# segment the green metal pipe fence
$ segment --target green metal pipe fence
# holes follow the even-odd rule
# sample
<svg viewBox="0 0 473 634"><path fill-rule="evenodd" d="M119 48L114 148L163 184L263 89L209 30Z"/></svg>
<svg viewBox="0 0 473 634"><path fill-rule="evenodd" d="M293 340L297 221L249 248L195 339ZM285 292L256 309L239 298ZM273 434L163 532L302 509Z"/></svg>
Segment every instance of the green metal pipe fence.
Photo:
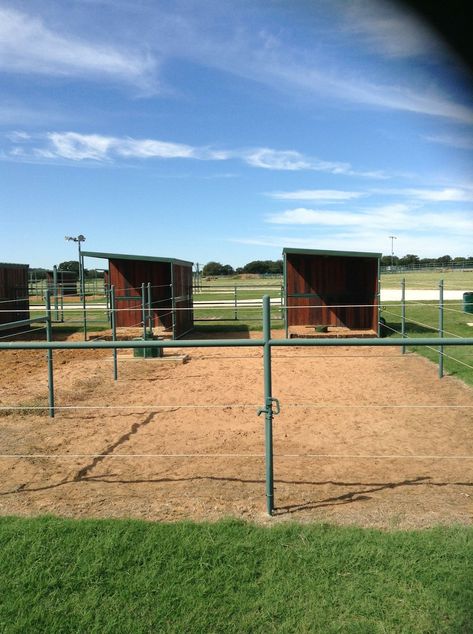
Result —
<svg viewBox="0 0 473 634"><path fill-rule="evenodd" d="M116 354L119 349L161 348L205 348L228 347L259 347L263 349L264 395L264 406L257 411L258 415L265 413L266 506L268 514L272 515L275 508L273 462L273 419L280 411L279 401L272 394L272 383L271 353L273 347L368 347L402 347L406 345L406 337L389 339L375 338L314 339L271 339L270 297L266 294L263 298L263 337L256 339L175 340L90 341L58 342L51 341L51 329L50 318L47 332L48 342L26 342L22 341L0 342L0 350L48 350L48 378L49 410L50 416L54 416L54 392L53 351L72 349L111 349L114 355L114 380L118 378ZM409 338L409 346L473 346L473 338ZM46 304L49 316L51 312L50 295L46 293ZM112 310L112 331L116 332ZM112 307L114 289L112 288Z"/></svg>

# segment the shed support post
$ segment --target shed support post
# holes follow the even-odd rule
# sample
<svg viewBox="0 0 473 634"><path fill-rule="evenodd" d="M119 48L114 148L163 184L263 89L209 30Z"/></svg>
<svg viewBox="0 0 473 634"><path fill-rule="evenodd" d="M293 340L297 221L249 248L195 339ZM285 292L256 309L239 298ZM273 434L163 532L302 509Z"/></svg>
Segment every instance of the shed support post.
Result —
<svg viewBox="0 0 473 634"><path fill-rule="evenodd" d="M143 340L147 339L146 316L146 295L145 284L146 283L142 282L141 287L141 308L142 316L143 336ZM147 351L145 347L143 350L143 357L146 358L147 356Z"/></svg>
<svg viewBox="0 0 473 634"><path fill-rule="evenodd" d="M48 396L49 414L52 419L55 415L54 390L53 361L53 353L52 349L48 349L47 352L48 378ZM46 321L46 337L48 342L52 341L51 311L51 292L48 288L45 293Z"/></svg>
<svg viewBox="0 0 473 634"><path fill-rule="evenodd" d="M111 318L112 338L115 343L116 340L116 329L115 292L115 286L111 284L110 291L110 314ZM115 347L113 350L113 368L114 380L116 381L118 378L117 350Z"/></svg>
<svg viewBox="0 0 473 634"><path fill-rule="evenodd" d="M405 338L406 314L405 293L405 278L403 278L401 282L401 334L402 338ZM406 354L406 347L404 344L402 347L402 354Z"/></svg>
<svg viewBox="0 0 473 634"><path fill-rule="evenodd" d="M171 261L170 268L171 266L171 300L172 322L172 336L173 340L177 339L176 332L176 308L175 295L174 272L174 265Z"/></svg>
<svg viewBox="0 0 473 634"><path fill-rule="evenodd" d="M439 284L439 324L438 333L440 338L443 338L444 320L444 281L440 279ZM444 356L443 351L443 346L439 346L439 353L438 374L439 378L443 378L444 374L443 365L443 360Z"/></svg>
<svg viewBox="0 0 473 634"><path fill-rule="evenodd" d="M55 321L59 321L59 317L58 292L58 282L57 267L55 264L53 267L53 276L54 294L55 316Z"/></svg>
<svg viewBox="0 0 473 634"><path fill-rule="evenodd" d="M279 414L280 409L278 400L272 397L271 349L270 341L271 337L270 302L270 297L266 294L263 298L263 339L264 383L264 394L265 402L264 407L258 410L258 415L265 414L265 441L266 503L268 515L272 515L274 510L274 477L273 454L273 418L275 414ZM273 412L273 404L275 404L276 408Z"/></svg>
<svg viewBox="0 0 473 634"><path fill-rule="evenodd" d="M287 258L286 253L284 253L283 260L283 281L284 303L284 314L285 336L286 340L289 336L288 315L288 304L287 281Z"/></svg>
<svg viewBox="0 0 473 634"><path fill-rule="evenodd" d="M152 303L151 286L151 282L148 282L147 289L147 300L148 322L148 327L149 333L152 338L153 335L153 329L152 308Z"/></svg>

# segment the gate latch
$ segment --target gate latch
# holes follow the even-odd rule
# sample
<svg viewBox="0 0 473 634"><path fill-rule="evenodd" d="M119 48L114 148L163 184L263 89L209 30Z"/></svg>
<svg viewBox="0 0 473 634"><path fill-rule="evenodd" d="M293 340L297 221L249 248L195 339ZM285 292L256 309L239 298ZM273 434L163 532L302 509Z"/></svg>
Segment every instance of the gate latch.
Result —
<svg viewBox="0 0 473 634"><path fill-rule="evenodd" d="M259 416L264 413L267 414L267 413L271 413L274 415L278 415L280 412L280 404L278 399L273 397L267 399L267 402L265 406L259 409L258 408L257 415ZM272 404L274 403L275 405L275 410L273 410Z"/></svg>

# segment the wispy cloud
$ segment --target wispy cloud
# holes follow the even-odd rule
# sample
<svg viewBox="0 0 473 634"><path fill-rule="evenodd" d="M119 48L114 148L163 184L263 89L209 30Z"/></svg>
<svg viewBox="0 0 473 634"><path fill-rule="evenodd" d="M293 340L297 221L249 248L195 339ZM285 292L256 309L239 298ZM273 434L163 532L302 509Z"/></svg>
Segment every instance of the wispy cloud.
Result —
<svg viewBox="0 0 473 634"><path fill-rule="evenodd" d="M115 137L96 134L84 134L71 131L29 135L16 130L9 137L12 144L9 153L16 158L23 156L41 158L48 160L61 159L76 162L91 161L112 163L120 159L189 159L211 161L238 160L251 167L279 171L319 171L339 175L358 176L370 178L387 178L381 171L357 171L348 163L325 161L305 156L297 151L266 148L238 149L217 149L207 146L196 146L154 139L137 139L130 137Z"/></svg>
<svg viewBox="0 0 473 634"><path fill-rule="evenodd" d="M422 210L402 203L396 203L355 211L329 211L306 208L301 207L267 215L265 221L271 224L296 225L313 225L329 227L346 227L351 226L370 230L375 229L389 230L432 231L439 230L450 233L467 232L471 234L473 230L473 212L452 213L448 214Z"/></svg>
<svg viewBox="0 0 473 634"><path fill-rule="evenodd" d="M473 149L473 135L470 133L465 133L463 134L442 134L426 135L422 138L430 142L446 145L457 148L469 150Z"/></svg>
<svg viewBox="0 0 473 634"><path fill-rule="evenodd" d="M273 192L266 194L275 200L295 200L312 201L339 202L359 198L366 194L362 192L358 192L339 190L329 190L314 189L310 190L300 190L285 192Z"/></svg>
<svg viewBox="0 0 473 634"><path fill-rule="evenodd" d="M58 33L47 26L42 19L10 8L0 8L0 69L7 72L50 75L60 77L78 77L88 79L104 79L135 84L142 89L150 90L154 82L153 77L156 66L156 60L148 55L88 41L67 33Z"/></svg>
<svg viewBox="0 0 473 634"><path fill-rule="evenodd" d="M473 124L473 107L454 99L437 78L416 69L415 81L406 68L396 74L397 82L387 82L378 58L358 63L351 58L346 62L341 53L340 45L329 49L336 54L326 59L321 49L309 50L299 41L291 41L283 34L277 38L268 28L264 33L251 31L251 19L244 20L244 12L235 13L235 26L231 30L221 16L188 14L180 15L169 13L153 27L159 52L163 57L184 59L258 82L295 97L299 94L318 99L322 97L334 102L355 104L445 118L458 122ZM355 18L350 18L352 3L337 2L321 19L322 23L332 17L333 23L327 31L343 36L343 25L351 20L353 28L371 39L372 46L382 46L393 57L400 57L403 50L408 56L429 49L428 38L417 23L413 23L410 16L399 12L386 14L381 11L378 2L370 3L368 9L355 11ZM323 44L326 34L321 30L312 33L313 38L321 37ZM437 53L440 46L434 39L431 44Z"/></svg>
<svg viewBox="0 0 473 634"><path fill-rule="evenodd" d="M384 230L373 231L364 227L359 230L355 228L349 231L333 230L328 234L315 231L311 233L305 232L303 237L289 233L275 236L261 235L249 238L245 237L231 239L230 242L274 249L286 247L313 249L352 250L390 253L390 243ZM397 232L398 239L396 243L397 254L415 253L421 257L437 257L441 254L459 255L466 256L471 255L471 240L469 236L464 237L459 234L444 235L424 233L401 232Z"/></svg>
<svg viewBox="0 0 473 634"><path fill-rule="evenodd" d="M370 194L389 196L393 195L411 199L413 201L423 201L433 203L437 202L442 203L449 202L454 203L473 202L473 186L469 187L464 187L424 188L393 188L371 189Z"/></svg>

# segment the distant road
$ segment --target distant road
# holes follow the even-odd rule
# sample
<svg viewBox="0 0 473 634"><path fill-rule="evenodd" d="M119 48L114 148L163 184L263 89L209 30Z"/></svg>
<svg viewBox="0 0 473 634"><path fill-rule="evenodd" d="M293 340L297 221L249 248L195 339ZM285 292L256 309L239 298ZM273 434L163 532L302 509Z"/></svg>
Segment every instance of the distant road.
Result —
<svg viewBox="0 0 473 634"><path fill-rule="evenodd" d="M439 300L439 290L432 289L430 290L406 289L405 296L406 300L416 301L429 300ZM401 301L401 289L385 289L381 291L381 301ZM462 300L464 292L468 292L469 291L455 290L444 290L443 297L444 295L444 300Z"/></svg>

